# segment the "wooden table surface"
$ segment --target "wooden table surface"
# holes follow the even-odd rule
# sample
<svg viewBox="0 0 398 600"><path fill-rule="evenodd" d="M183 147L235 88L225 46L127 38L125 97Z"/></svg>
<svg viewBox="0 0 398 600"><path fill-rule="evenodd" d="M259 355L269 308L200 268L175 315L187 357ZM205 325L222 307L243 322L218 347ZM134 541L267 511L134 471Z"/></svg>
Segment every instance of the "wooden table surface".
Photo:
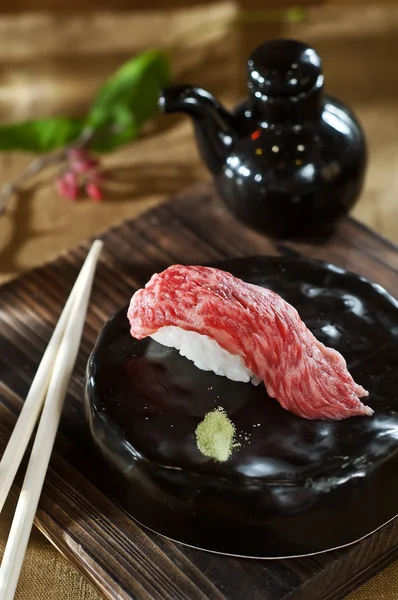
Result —
<svg viewBox="0 0 398 600"><path fill-rule="evenodd" d="M283 22L265 14L239 13L234 3L226 3L172 10L165 8L150 12L86 13L72 16L38 13L0 16L0 38L2 42L0 78L0 120L7 121L49 115L83 115L93 94L103 80L125 60L141 49L159 45L171 51L175 80L196 83L210 89L230 108L245 92L245 61L252 48L265 39L278 36L301 38L314 45L323 57L327 91L348 103L355 111L363 124L369 143L369 167L365 189L353 215L393 241L398 242L397 196L398 178L395 166L398 161L398 88L395 58L398 54L398 7L378 5L362 7L327 6L311 8L302 22ZM199 160L190 124L186 118L163 117L156 120L140 140L115 152L103 159L110 180L107 200L98 206L85 199L75 204L57 199L51 180L37 181L11 202L8 213L0 219L0 281L4 281L44 262L80 241L138 213L192 183L210 177ZM17 175L33 157L21 153L0 155L0 183L5 183ZM19 590L20 598L67 598L71 588L44 589L34 597L27 576L26 585ZM71 599L94 598L90 589L76 579L81 590L71 592ZM390 579L386 593L390 593L392 584Z"/></svg>

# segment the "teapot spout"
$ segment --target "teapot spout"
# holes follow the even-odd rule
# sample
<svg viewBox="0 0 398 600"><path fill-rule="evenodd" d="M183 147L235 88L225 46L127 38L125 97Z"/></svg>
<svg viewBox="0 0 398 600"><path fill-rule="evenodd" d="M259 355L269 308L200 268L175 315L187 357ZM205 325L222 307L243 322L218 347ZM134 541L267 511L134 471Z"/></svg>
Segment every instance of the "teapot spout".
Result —
<svg viewBox="0 0 398 600"><path fill-rule="evenodd" d="M234 141L235 133L233 127L233 117L210 93L203 89L195 86L179 85L168 86L163 90L159 99L159 106L164 113L185 112L192 118L199 147L202 158L209 169L214 175L218 174L231 150Z"/></svg>

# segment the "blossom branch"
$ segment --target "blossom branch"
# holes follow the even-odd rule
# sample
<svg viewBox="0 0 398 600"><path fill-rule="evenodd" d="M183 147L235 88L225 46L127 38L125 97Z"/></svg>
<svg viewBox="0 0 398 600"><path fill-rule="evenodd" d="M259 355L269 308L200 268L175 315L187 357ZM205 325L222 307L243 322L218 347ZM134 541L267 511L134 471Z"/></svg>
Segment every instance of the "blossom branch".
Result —
<svg viewBox="0 0 398 600"><path fill-rule="evenodd" d="M94 135L93 129L85 128L77 139L67 146L51 154L45 155L35 159L11 182L3 185L0 189L0 215L3 214L10 199L14 194L18 193L23 185L40 172L47 167L67 161L69 153L74 149L78 150L86 148L92 140Z"/></svg>

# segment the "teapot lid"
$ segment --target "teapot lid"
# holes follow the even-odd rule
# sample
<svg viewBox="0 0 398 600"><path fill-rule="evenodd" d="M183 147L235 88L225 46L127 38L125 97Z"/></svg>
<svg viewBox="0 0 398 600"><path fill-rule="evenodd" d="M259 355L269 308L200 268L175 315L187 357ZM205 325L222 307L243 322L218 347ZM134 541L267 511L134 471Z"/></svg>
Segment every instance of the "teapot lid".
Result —
<svg viewBox="0 0 398 600"><path fill-rule="evenodd" d="M253 107L262 117L300 122L317 117L319 113L323 79L321 59L314 49L301 42L287 39L277 39L266 43L257 48L250 56L248 62L248 88L251 93Z"/></svg>

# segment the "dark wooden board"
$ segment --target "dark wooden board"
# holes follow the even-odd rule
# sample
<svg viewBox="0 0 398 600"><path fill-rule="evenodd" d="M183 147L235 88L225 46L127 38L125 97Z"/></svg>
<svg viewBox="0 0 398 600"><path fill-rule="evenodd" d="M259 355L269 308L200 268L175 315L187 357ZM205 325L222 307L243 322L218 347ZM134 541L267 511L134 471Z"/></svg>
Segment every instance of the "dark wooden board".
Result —
<svg viewBox="0 0 398 600"><path fill-rule="evenodd" d="M83 418L82 403L86 362L101 326L119 308L126 303L135 289L145 283L152 273L176 262L197 263L228 257L258 254L299 254L329 261L373 279L398 297L398 249L353 220L345 220L331 240L324 244L273 243L239 224L223 207L210 184L204 184L104 234L105 249L99 263L83 339L35 523L46 536L90 578L106 598L149 600L257 600L328 600L341 598L398 556L398 519L392 522L365 540L345 549L307 558L279 561L263 561L231 558L199 551L176 544L140 528L129 516L101 491L107 488L107 471L94 453ZM87 242L48 265L2 287L0 293L0 447L4 448L49 338L89 247Z"/></svg>

